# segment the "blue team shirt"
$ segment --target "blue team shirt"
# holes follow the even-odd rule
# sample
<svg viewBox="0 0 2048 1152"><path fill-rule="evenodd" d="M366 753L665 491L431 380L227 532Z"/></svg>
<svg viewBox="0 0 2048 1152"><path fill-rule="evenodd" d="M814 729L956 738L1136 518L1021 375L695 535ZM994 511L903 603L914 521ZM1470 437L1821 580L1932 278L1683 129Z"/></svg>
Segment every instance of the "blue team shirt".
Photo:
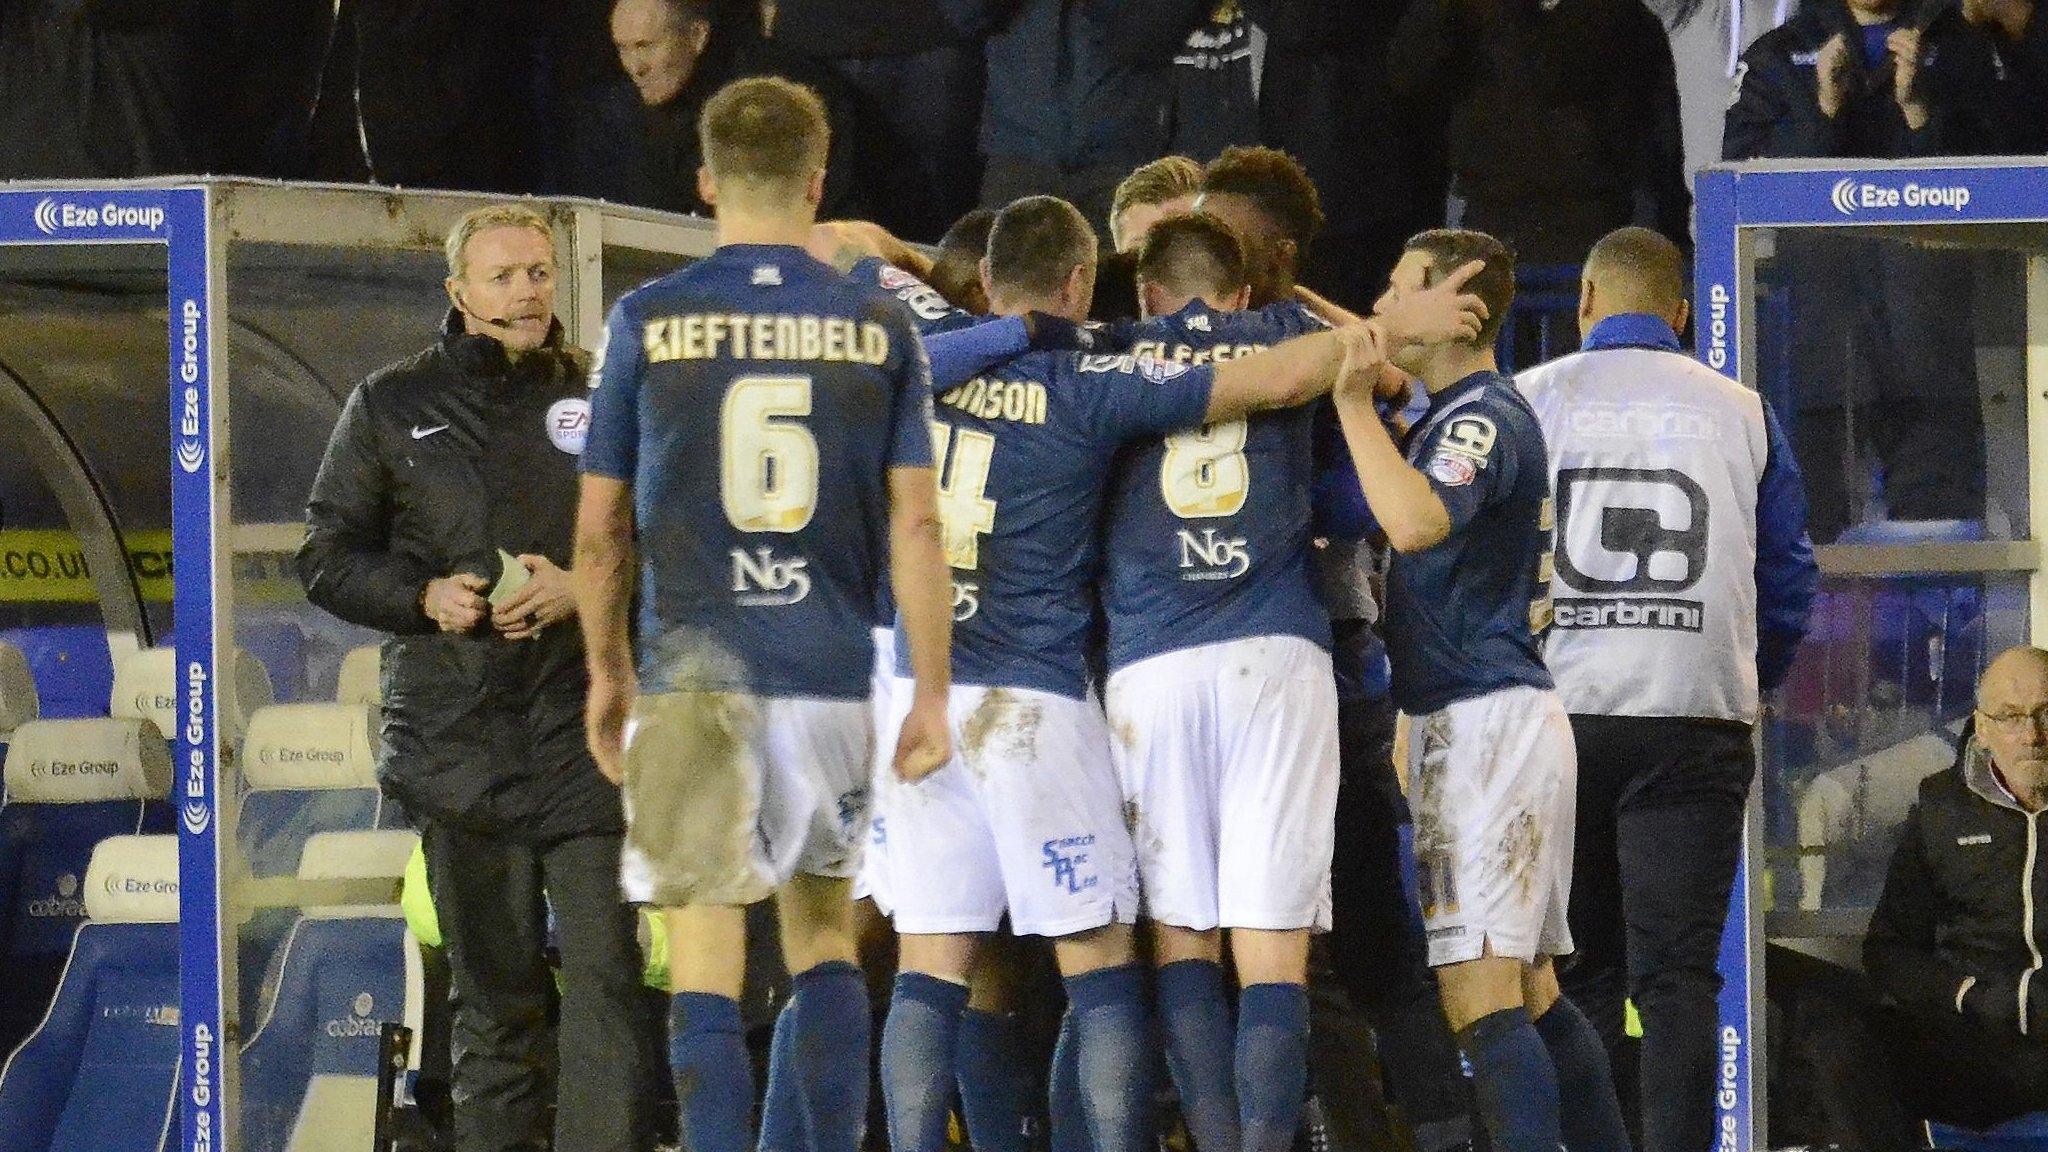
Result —
<svg viewBox="0 0 2048 1152"><path fill-rule="evenodd" d="M642 574L639 651L642 685L845 699L866 698L873 655L871 621L886 571L889 468L931 466L931 385L922 347L905 309L872 287L861 285L790 246L732 245L620 298L608 318L582 466L585 472L633 482Z"/></svg>
<svg viewBox="0 0 2048 1152"><path fill-rule="evenodd" d="M935 288L923 280L876 257L870 256L858 260L847 274L858 283L873 286L896 297L908 309L912 323L921 336L930 336L974 326L988 319L954 306Z"/></svg>
<svg viewBox="0 0 2048 1152"><path fill-rule="evenodd" d="M1103 594L1110 670L1167 652L1252 636L1289 635L1330 646L1330 620L1309 576L1314 405L1146 439L1120 455L1104 528L1107 553ZM1155 318L1137 327L1131 351L1166 362L1204 364L1244 355L1326 325L1290 301L1252 312L1218 312L1197 300L1173 315Z"/></svg>
<svg viewBox="0 0 2048 1152"><path fill-rule="evenodd" d="M1481 371L1432 396L1426 417L1410 431L1406 459L1424 474L1450 514L1450 535L1428 550L1394 556L1388 581L1387 642L1393 669L1393 697L1397 707L1413 716L1433 712L1450 704L1514 686L1552 687L1541 653L1541 637L1549 626L1552 513L1547 451L1537 418L1508 376Z"/></svg>
<svg viewBox="0 0 2048 1152"><path fill-rule="evenodd" d="M940 465L940 507L954 588L953 677L956 683L1035 689L1076 699L1086 698L1086 653L1096 605L1094 585L1101 564L1098 525L1117 450L1132 441L1199 424L1208 406L1214 370L1147 357L1034 351L940 395L931 439ZM899 671L907 671L907 655L899 644Z"/></svg>

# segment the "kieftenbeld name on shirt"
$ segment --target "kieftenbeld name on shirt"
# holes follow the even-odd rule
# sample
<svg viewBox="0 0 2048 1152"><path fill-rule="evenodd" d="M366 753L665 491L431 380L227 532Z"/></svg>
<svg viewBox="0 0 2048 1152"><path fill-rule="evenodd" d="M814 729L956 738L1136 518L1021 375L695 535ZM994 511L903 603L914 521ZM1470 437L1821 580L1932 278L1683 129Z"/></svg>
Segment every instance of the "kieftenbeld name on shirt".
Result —
<svg viewBox="0 0 2048 1152"><path fill-rule="evenodd" d="M644 687L748 691L762 695L857 699L867 696L874 604L887 564L887 469L931 465L931 388L921 346L901 305L871 286L860 286L792 247L731 245L690 267L639 288L613 306L598 374L584 470L633 482L642 572L638 657ZM729 305L743 297L753 308L741 313Z"/></svg>

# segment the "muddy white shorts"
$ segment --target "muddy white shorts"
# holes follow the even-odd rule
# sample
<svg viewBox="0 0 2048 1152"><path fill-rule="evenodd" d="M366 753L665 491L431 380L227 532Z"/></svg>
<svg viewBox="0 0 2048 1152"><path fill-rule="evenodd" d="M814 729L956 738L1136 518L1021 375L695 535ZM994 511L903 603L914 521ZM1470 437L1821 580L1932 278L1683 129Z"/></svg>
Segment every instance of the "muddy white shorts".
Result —
<svg viewBox="0 0 2048 1152"><path fill-rule="evenodd" d="M1441 966L1493 955L1528 960L1572 951L1566 916L1572 869L1575 822L1576 756L1572 733L1560 699L1553 690L1513 687L1451 704L1440 711L1412 718L1409 740L1410 798L1413 809L1418 882L1431 966Z"/></svg>
<svg viewBox="0 0 2048 1152"><path fill-rule="evenodd" d="M895 634L893 628L875 628L873 632L876 658L871 673L870 713L873 719L875 737L872 760L873 788L878 795L883 777L891 772L899 722L892 710L892 692L895 681ZM853 888L854 899L870 898L885 915L890 911L885 860L887 833L885 817L878 811L871 815L869 834L860 869Z"/></svg>
<svg viewBox="0 0 2048 1152"><path fill-rule="evenodd" d="M797 873L850 879L857 869L868 825L872 728L867 702L704 692L671 692L640 696L627 723L624 800L628 831L621 868L626 898L670 908L698 904L743 905L760 900Z"/></svg>
<svg viewBox="0 0 2048 1152"><path fill-rule="evenodd" d="M1337 703L1330 654L1317 644L1294 636L1244 638L1166 653L1125 666L1109 678L1107 700L1113 747L1140 871L1145 917L1188 929L1327 930L1330 924L1330 875L1338 778Z"/></svg>
<svg viewBox="0 0 2048 1152"><path fill-rule="evenodd" d="M1099 704L1029 689L954 686L949 708L955 756L935 773L912 785L885 774L877 802L886 833L887 884L897 931L918 934L994 932L1007 911L1015 934L1057 937L1136 919L1137 873L1122 813L1121 795L1109 758L1107 729ZM912 703L911 684L900 679L892 692L898 726Z"/></svg>

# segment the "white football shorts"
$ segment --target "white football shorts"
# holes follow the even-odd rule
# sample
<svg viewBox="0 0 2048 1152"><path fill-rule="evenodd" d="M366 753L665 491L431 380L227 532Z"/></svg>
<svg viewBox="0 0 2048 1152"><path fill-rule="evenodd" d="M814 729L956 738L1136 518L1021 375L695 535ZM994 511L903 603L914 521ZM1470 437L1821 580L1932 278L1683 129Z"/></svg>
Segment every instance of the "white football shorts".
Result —
<svg viewBox="0 0 2048 1152"><path fill-rule="evenodd" d="M1528 961L1572 952L1567 916L1575 829L1576 756L1572 733L1560 699L1553 690L1517 686L1454 703L1441 710L1412 719L1409 740L1410 800L1413 808L1419 892L1432 967L1497 955Z"/></svg>
<svg viewBox="0 0 2048 1152"><path fill-rule="evenodd" d="M885 773L877 802L887 834L888 891L898 932L917 934L979 933L996 931L1007 911L1015 934L1057 937L1136 919L1137 872L1108 749L1108 732L1099 704L1029 689L955 685L949 701L954 756L943 768L913 785ZM892 692L897 726L912 704L911 684L900 679Z"/></svg>
<svg viewBox="0 0 2048 1152"><path fill-rule="evenodd" d="M858 867L869 816L872 724L867 701L755 696L717 692L671 692L640 696L627 723L624 798L627 828L621 875L627 899L669 908L699 904L746 905L764 898L798 873L850 879Z"/></svg>
<svg viewBox="0 0 2048 1152"><path fill-rule="evenodd" d="M1338 779L1337 702L1330 653L1311 641L1288 635L1234 640L1170 652L1133 663L1111 674L1107 691L1113 755L1121 781L1142 884L1145 917L1187 929L1327 930L1330 925L1330 876Z"/></svg>
<svg viewBox="0 0 2048 1152"><path fill-rule="evenodd" d="M871 673L870 708L876 736L872 760L873 793L878 795L884 777L891 772L899 720L892 711L892 692L895 681L895 633L893 628L878 627L873 630L876 657ZM853 887L853 898L871 899L885 915L890 912L885 859L887 832L885 817L877 810L871 816L869 834L861 866Z"/></svg>

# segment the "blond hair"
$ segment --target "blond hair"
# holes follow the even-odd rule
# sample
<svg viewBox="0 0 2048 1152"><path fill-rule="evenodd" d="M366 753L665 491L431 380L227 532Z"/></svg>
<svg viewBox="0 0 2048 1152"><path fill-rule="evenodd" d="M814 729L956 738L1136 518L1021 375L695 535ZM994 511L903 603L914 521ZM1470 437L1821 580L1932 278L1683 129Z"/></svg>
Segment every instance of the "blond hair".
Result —
<svg viewBox="0 0 2048 1152"><path fill-rule="evenodd" d="M450 277L459 280L467 276L467 244L480 232L503 227L521 228L536 232L547 238L552 250L554 243L553 229L547 217L533 207L524 204L511 203L480 207L465 214L450 228L445 241L445 253Z"/></svg>
<svg viewBox="0 0 2048 1152"><path fill-rule="evenodd" d="M1192 196L1200 191L1203 175L1203 167L1191 158L1179 155L1169 155L1144 164L1133 171L1117 186L1113 195L1110 216L1113 240L1120 243L1121 237L1115 236L1121 215L1130 207L1159 205L1183 196Z"/></svg>
<svg viewBox="0 0 2048 1152"><path fill-rule="evenodd" d="M809 87L778 77L766 76L740 79L726 85L706 103L699 121L700 143L705 164L721 188L734 181L747 190L799 195L812 176L825 168L829 150L829 125L822 101Z"/></svg>

